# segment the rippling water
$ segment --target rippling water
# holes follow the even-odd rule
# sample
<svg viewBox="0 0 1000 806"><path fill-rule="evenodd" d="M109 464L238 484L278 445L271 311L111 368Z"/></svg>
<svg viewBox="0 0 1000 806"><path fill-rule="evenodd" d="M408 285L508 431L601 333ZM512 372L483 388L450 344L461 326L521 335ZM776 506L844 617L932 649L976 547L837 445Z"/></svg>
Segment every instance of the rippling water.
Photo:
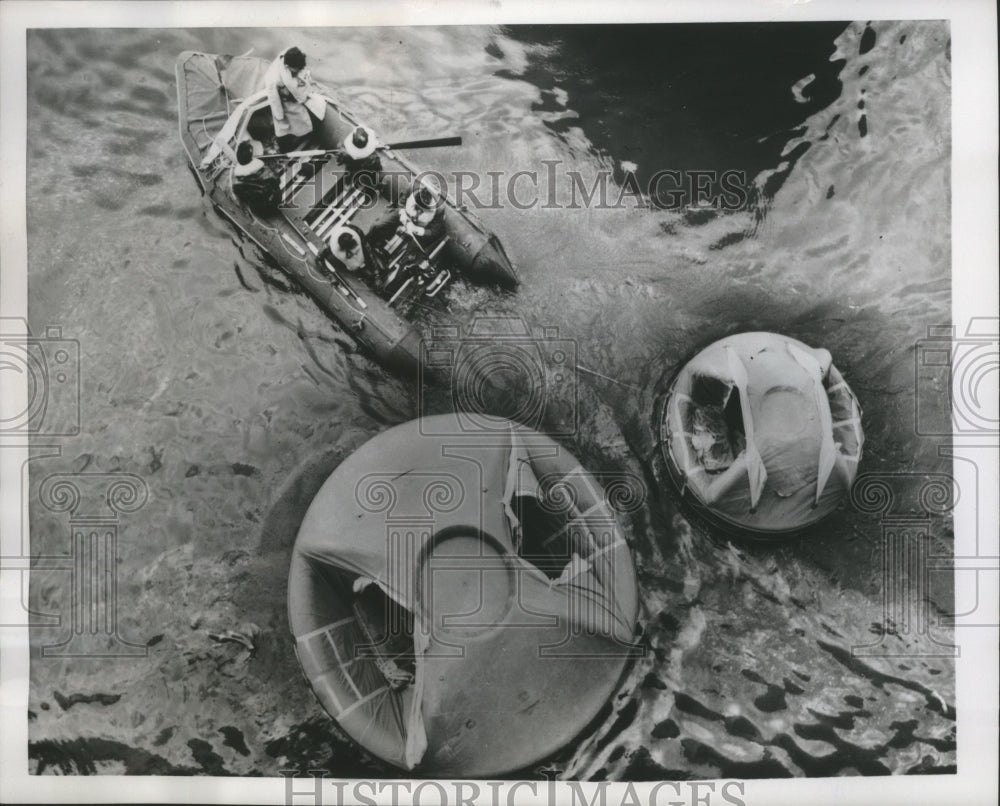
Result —
<svg viewBox="0 0 1000 806"><path fill-rule="evenodd" d="M645 181L657 170L742 169L755 183L750 207L729 214L700 210L482 210L519 268L524 286L513 298L463 289L451 301L457 315L515 314L577 340L581 427L568 446L592 469L628 471L646 479L650 495L626 523L639 572L646 657L632 667L593 733L552 760L565 777L615 780L948 772L955 766L954 669L931 635L884 624L880 521L847 504L802 540L778 545L727 544L686 520L658 472L651 414L664 379L697 350L729 332L774 329L830 350L864 406L867 443L861 471L919 477L949 469L936 440L914 436L914 344L950 316L950 55L947 23L823 24L801 26L654 26L599 32L568 27L305 30L54 30L29 35L28 96L29 317L34 331L54 324L80 342L83 434L31 462L33 551L66 552L66 520L38 505L37 481L59 471L132 471L146 480L151 500L121 524L118 600L122 635L149 646L146 660L42 659L37 650L59 631L34 629L30 703L31 758L37 772L274 774L291 763L354 776L393 773L339 739L301 678L287 637L284 585L294 525L325 473L367 438L416 414L414 390L351 349L349 340L202 202L177 136L173 59L184 49L269 56L293 40L309 54L313 73L386 138L462 134L463 148L422 153L418 160L442 171L539 169L547 158L589 177L602 168ZM64 612L66 574L36 571L30 595L38 613ZM933 613L952 611L951 575L932 573L928 600ZM260 629L256 655L207 635ZM934 551L951 553L950 518L929 521ZM851 649L864 644L893 657L858 657Z"/></svg>

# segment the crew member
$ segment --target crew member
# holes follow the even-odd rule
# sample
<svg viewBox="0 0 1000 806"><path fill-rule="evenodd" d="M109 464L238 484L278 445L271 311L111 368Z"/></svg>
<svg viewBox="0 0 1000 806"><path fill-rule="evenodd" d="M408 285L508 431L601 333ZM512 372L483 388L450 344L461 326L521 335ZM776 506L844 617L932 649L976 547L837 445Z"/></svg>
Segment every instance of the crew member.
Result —
<svg viewBox="0 0 1000 806"><path fill-rule="evenodd" d="M292 150L299 139L311 133L313 128L307 103L310 95L311 77L306 67L306 56L298 47L292 46L281 52L268 68L263 79L273 118L275 136L280 150L286 152Z"/></svg>
<svg viewBox="0 0 1000 806"><path fill-rule="evenodd" d="M280 196L280 179L267 164L255 155L253 145L249 140L244 140L237 146L236 153L237 165L234 166L232 174L232 188L235 196L244 202L252 209L259 212L266 212L276 207Z"/></svg>
<svg viewBox="0 0 1000 806"><path fill-rule="evenodd" d="M381 171L382 167L380 158L377 152L378 143L375 137L364 127L358 126L346 137L337 156L338 162L344 166L350 175L355 176L362 172L375 176Z"/></svg>
<svg viewBox="0 0 1000 806"><path fill-rule="evenodd" d="M368 281L374 282L377 288L381 273L379 262L369 247L368 242L359 228L350 224L343 224L334 228L328 238L327 245L319 254L318 261L322 270L324 260L328 260L337 268L361 276Z"/></svg>
<svg viewBox="0 0 1000 806"><path fill-rule="evenodd" d="M374 224L369 234L370 241L374 246L383 247L397 232L406 239L413 239L423 250L431 246L444 235L444 199L439 187L435 181L429 177L425 177L420 184L413 187L402 209L390 211Z"/></svg>
<svg viewBox="0 0 1000 806"><path fill-rule="evenodd" d="M327 251L338 264L351 273L358 273L366 267L366 261L363 246L363 237L360 231L350 225L342 225L335 228L329 237Z"/></svg>

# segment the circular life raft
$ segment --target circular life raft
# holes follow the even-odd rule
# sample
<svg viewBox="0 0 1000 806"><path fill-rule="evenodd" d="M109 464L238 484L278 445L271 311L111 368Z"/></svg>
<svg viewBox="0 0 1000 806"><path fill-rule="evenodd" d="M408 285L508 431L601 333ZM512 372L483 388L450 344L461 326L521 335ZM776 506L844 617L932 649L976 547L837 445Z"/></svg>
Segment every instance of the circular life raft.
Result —
<svg viewBox="0 0 1000 806"><path fill-rule="evenodd" d="M601 486L571 454L548 437L501 419L495 428L470 431L469 421L447 414L402 424L372 439L341 464L314 497L297 535L289 573L288 610L298 661L322 706L351 738L378 757L404 769L435 776L488 777L518 770L541 760L568 744L587 727L611 696L629 659L636 656L637 589L632 557Z"/></svg>
<svg viewBox="0 0 1000 806"><path fill-rule="evenodd" d="M669 474L685 498L721 525L758 533L776 534L796 532L829 514L849 490L856 475L864 441L859 403L825 349L814 349L795 339L774 333L756 332L732 335L710 345L684 366L672 382L665 396L660 424L660 442Z"/></svg>

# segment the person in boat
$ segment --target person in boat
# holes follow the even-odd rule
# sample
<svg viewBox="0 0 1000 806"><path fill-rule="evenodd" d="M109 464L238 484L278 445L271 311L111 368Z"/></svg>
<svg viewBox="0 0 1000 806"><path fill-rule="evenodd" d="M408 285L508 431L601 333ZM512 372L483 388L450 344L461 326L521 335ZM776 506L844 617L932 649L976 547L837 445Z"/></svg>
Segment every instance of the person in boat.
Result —
<svg viewBox="0 0 1000 806"><path fill-rule="evenodd" d="M368 281L374 282L377 288L381 272L379 262L372 252L367 240L360 229L350 224L343 224L334 228L329 237L326 246L319 254L317 260L322 270L324 261L329 261L337 269L361 276Z"/></svg>
<svg viewBox="0 0 1000 806"><path fill-rule="evenodd" d="M311 93L311 77L306 67L306 56L298 47L292 46L281 52L268 68L263 79L272 114L275 136L280 150L286 153L294 148L298 141L312 132L313 126L307 102Z"/></svg>
<svg viewBox="0 0 1000 806"><path fill-rule="evenodd" d="M380 157L377 151L378 143L373 134L364 127L358 125L345 139L337 155L337 162L344 166L348 174L353 177L358 177L364 173L371 177L373 186L382 168Z"/></svg>
<svg viewBox="0 0 1000 806"><path fill-rule="evenodd" d="M426 177L410 191L403 208L391 210L373 225L369 234L369 239L373 246L384 249L396 233L406 240L415 241L421 251L426 251L434 246L444 235L444 200L443 195L437 183L431 177Z"/></svg>
<svg viewBox="0 0 1000 806"><path fill-rule="evenodd" d="M237 145L236 154L237 164L233 167L232 180L233 194L255 211L264 212L274 209L277 205L280 198L280 179L269 166L255 154L255 150L250 140L244 140Z"/></svg>

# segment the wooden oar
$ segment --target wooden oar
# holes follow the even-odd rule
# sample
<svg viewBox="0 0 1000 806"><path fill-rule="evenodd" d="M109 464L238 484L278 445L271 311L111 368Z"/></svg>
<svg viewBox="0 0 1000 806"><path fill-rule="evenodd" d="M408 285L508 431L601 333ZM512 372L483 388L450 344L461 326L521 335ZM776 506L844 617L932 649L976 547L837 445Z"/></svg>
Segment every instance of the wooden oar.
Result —
<svg viewBox="0 0 1000 806"><path fill-rule="evenodd" d="M459 136L441 138L406 141L379 146L384 149L414 149L462 145L462 138Z"/></svg>
<svg viewBox="0 0 1000 806"><path fill-rule="evenodd" d="M462 144L462 138L458 136L451 137L406 141L396 143L379 145L378 149L414 149L452 146L458 146ZM338 151L341 149L319 149L315 150L296 151L280 154L263 154L260 159L272 159L281 157L290 158L305 158L330 154Z"/></svg>

